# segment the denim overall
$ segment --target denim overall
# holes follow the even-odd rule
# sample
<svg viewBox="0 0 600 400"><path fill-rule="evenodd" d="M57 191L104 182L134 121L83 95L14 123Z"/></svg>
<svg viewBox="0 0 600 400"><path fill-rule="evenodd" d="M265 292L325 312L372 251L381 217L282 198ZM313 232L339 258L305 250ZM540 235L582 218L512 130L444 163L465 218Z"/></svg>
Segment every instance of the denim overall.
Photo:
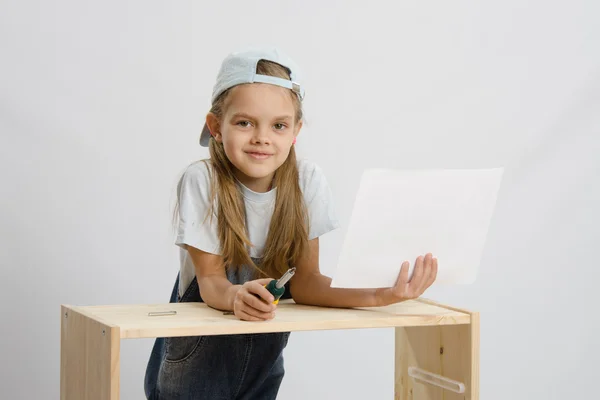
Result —
<svg viewBox="0 0 600 400"><path fill-rule="evenodd" d="M283 351L287 344L290 333L285 331L276 333L196 336L156 338L146 370L144 388L148 400L267 400L276 399L278 391L284 375ZM182 302L203 302L195 277L181 298L178 294L179 276L178 273L169 303ZM250 270L246 267L236 271L228 271L228 280L234 284L242 284L249 279ZM290 298L288 286L282 298Z"/></svg>

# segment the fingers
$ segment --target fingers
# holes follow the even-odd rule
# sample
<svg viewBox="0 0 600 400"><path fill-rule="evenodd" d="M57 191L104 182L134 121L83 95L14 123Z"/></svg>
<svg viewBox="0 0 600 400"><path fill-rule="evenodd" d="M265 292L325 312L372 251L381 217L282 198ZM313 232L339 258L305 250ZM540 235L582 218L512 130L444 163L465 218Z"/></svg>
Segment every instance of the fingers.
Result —
<svg viewBox="0 0 600 400"><path fill-rule="evenodd" d="M268 320L274 318L276 305L272 303L274 300L273 296L264 286L272 280L270 279L260 279L258 280L246 282L236 294L234 301L234 314L241 319L251 321L257 321Z"/></svg>
<svg viewBox="0 0 600 400"><path fill-rule="evenodd" d="M432 262L432 266L428 282L426 288L429 288L435 281L437 277L438 266L438 262L437 258L433 258Z"/></svg>
<svg viewBox="0 0 600 400"><path fill-rule="evenodd" d="M408 298L412 299L420 297L425 291L428 288L433 284L437 275L437 259L434 259L432 253L427 253L424 257L420 256L416 259L414 271L405 295Z"/></svg>
<svg viewBox="0 0 600 400"><path fill-rule="evenodd" d="M420 282L418 283L417 292L419 296L427 289L430 278L432 267L432 261L433 257L431 253L427 253L424 258L423 263L422 271L423 271Z"/></svg>
<svg viewBox="0 0 600 400"><path fill-rule="evenodd" d="M391 288L393 296L399 298L403 298L408 289L409 281L409 267L410 265L408 261L404 261L401 266L401 269L397 279L393 288Z"/></svg>
<svg viewBox="0 0 600 400"><path fill-rule="evenodd" d="M271 301L268 302L258 296L257 292L263 292L258 289L251 287L246 290L242 290L238 292L240 298L243 303L249 307L265 313L271 312L275 310L276 306L271 302L274 300L273 297L264 287L261 286L259 287L267 292L267 295L264 297L270 297Z"/></svg>
<svg viewBox="0 0 600 400"><path fill-rule="evenodd" d="M432 254L428 253L425 257L423 264L423 273L422 278L417 289L418 295L417 297L421 295L433 284L437 277L438 266L438 262L437 258L434 258Z"/></svg>
<svg viewBox="0 0 600 400"><path fill-rule="evenodd" d="M236 297L234 304L234 313L240 318L248 316L253 317L249 320L268 320L274 318L274 313L276 306L273 304L267 304L252 294L246 292Z"/></svg>
<svg viewBox="0 0 600 400"><path fill-rule="evenodd" d="M409 280L409 263L406 261L402 263L400 274L393 288L389 288L387 294L391 293L394 299L392 302L418 298L431 286L437 277L438 265L437 259L431 253L427 253L424 257L420 255L416 260L412 276Z"/></svg>
<svg viewBox="0 0 600 400"><path fill-rule="evenodd" d="M405 286L408 284L409 280L409 265L410 265L408 261L404 261L401 266L401 268L399 276L396 282L396 286L400 285Z"/></svg>
<svg viewBox="0 0 600 400"><path fill-rule="evenodd" d="M270 319L274 318L273 317L273 315L268 317L262 316L256 316L252 314L251 313L250 309L245 309L247 310L238 310L235 314L239 319L247 321L262 321Z"/></svg>
<svg viewBox="0 0 600 400"><path fill-rule="evenodd" d="M420 256L416 259L412 279L411 277L410 283L412 288L418 289L420 287L422 278L423 278L423 258L424 257Z"/></svg>
<svg viewBox="0 0 600 400"><path fill-rule="evenodd" d="M274 300L274 296L263 286L269 283L272 279L260 280L252 281L248 282L243 285L246 290L250 293L255 295L259 297L262 301L271 304Z"/></svg>

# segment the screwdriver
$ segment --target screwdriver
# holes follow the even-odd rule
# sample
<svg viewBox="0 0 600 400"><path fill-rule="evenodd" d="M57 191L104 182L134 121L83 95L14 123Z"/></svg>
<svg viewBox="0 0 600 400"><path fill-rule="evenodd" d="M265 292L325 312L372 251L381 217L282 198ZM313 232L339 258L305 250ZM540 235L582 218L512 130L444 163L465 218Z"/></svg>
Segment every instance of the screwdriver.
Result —
<svg viewBox="0 0 600 400"><path fill-rule="evenodd" d="M273 279L268 284L264 286L274 297L273 304L278 304L280 298L285 292L285 285L292 277L295 273L296 268L292 267L287 272L283 274L281 278L277 280Z"/></svg>
<svg viewBox="0 0 600 400"><path fill-rule="evenodd" d="M274 296L273 304L278 304L280 298L285 292L285 285L291 278L295 274L296 268L292 267L282 275L282 277L278 280L272 279L268 284L263 286ZM234 315L234 311L228 311L223 313L223 315ZM259 297L258 295L255 296Z"/></svg>

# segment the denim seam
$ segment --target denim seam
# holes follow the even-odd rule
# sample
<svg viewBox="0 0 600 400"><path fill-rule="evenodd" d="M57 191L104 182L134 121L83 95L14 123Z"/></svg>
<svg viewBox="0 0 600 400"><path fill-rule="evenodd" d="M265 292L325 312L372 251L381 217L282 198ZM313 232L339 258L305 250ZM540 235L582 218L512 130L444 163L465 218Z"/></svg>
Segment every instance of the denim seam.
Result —
<svg viewBox="0 0 600 400"><path fill-rule="evenodd" d="M247 338L247 342L246 351L243 363L239 384L235 394L236 399L238 397L241 390L244 382L245 380L245 376L247 369L253 344L252 335L248 335Z"/></svg>

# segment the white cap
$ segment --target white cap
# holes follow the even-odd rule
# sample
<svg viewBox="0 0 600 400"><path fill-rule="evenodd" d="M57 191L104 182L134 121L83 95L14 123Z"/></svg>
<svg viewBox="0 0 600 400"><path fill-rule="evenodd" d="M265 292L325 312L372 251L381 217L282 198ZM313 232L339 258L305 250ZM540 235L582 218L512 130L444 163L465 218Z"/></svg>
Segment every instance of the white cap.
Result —
<svg viewBox="0 0 600 400"><path fill-rule="evenodd" d="M301 101L304 99L305 92L302 85L298 67L291 59L276 48L252 48L229 54L223 61L217 76L210 103L214 103L217 97L226 90L237 85L251 83L266 83L275 85L290 89L296 93ZM288 69L290 73L291 80L284 79L276 77L257 74L256 71L257 65L260 60L270 61L278 64ZM205 147L208 146L211 135L205 122L200 138L200 144Z"/></svg>

